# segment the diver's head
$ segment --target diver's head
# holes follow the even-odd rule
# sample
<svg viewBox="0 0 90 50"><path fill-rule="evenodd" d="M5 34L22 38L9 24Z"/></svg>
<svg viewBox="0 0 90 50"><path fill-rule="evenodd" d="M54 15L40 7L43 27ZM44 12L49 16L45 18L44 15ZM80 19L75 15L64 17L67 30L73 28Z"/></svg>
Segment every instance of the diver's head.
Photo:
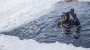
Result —
<svg viewBox="0 0 90 50"><path fill-rule="evenodd" d="M60 16L62 17L62 21L68 21L69 19L69 13L64 13Z"/></svg>

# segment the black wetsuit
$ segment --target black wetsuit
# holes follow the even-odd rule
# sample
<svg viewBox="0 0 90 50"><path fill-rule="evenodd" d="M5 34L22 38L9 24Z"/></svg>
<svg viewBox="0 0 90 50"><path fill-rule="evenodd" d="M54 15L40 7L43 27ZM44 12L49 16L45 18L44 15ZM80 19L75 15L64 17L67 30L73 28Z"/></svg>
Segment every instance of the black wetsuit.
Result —
<svg viewBox="0 0 90 50"><path fill-rule="evenodd" d="M66 21L62 21L59 23L59 27L60 26L64 29L64 33L67 34L71 34L72 33L70 29L73 25L74 26L78 28L76 28L76 33L79 33L80 31L80 27L78 27L80 25L80 23L78 19L79 18L77 18L75 13L71 13L68 12L63 14L66 14L67 18L67 20ZM71 14L73 18L74 19L69 19L70 17Z"/></svg>

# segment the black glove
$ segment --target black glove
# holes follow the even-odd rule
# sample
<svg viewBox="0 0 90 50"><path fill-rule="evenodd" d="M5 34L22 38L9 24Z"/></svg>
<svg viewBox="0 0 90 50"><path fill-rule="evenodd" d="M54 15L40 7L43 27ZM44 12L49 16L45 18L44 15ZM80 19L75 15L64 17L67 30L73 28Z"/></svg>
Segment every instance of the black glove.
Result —
<svg viewBox="0 0 90 50"><path fill-rule="evenodd" d="M72 11L68 12L72 15L74 14L74 9L69 9Z"/></svg>

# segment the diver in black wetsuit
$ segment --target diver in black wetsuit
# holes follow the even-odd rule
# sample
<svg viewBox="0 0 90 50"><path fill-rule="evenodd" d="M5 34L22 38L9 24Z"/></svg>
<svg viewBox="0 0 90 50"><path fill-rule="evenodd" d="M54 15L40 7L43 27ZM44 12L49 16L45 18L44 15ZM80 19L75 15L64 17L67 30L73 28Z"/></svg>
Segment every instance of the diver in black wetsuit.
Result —
<svg viewBox="0 0 90 50"><path fill-rule="evenodd" d="M79 32L80 34L80 27L81 29L80 24L80 23L77 17L76 16L75 12L74 14L74 9L70 9L72 10L69 12L64 13L61 15L62 19L63 20L59 23L59 27L60 26L64 29L64 33L67 34L65 35L72 34L72 31L69 29L73 26L77 27L76 30L77 35ZM80 38L79 37L79 35L73 37L76 39ZM73 19L70 19L70 15L72 15ZM78 26L79 26L79 27L78 28Z"/></svg>

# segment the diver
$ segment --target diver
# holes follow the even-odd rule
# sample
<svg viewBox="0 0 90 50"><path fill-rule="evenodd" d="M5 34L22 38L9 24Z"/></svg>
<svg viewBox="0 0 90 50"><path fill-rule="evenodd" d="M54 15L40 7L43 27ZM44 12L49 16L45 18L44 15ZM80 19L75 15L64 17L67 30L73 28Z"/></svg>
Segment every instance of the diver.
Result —
<svg viewBox="0 0 90 50"><path fill-rule="evenodd" d="M81 29L80 22L76 16L75 12L74 14L74 9L70 9L72 10L68 12L62 14L61 17L62 21L57 24L62 28L63 28L64 32L66 35L71 34L72 34L71 28L74 27L76 27L75 33L77 33L77 35L76 35L72 38L79 39L80 35L79 34ZM71 15L73 19L70 19L70 15Z"/></svg>

